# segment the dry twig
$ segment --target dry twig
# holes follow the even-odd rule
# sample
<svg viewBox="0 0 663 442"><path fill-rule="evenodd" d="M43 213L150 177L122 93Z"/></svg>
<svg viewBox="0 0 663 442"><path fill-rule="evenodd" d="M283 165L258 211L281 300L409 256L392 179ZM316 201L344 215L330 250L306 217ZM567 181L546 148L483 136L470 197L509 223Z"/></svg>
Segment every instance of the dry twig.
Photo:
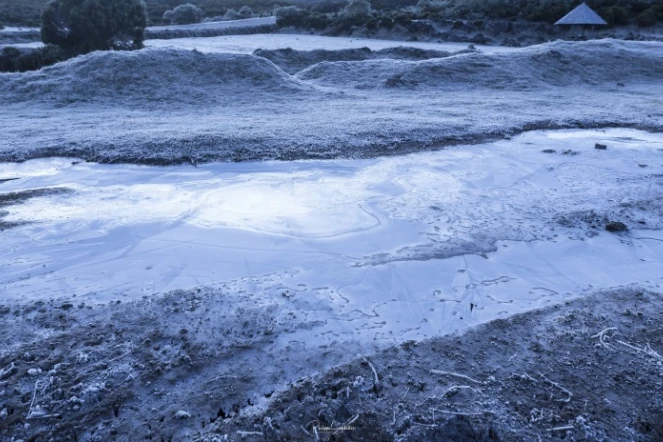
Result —
<svg viewBox="0 0 663 442"><path fill-rule="evenodd" d="M611 345L605 341L605 334L609 331L617 330L616 327L610 327L603 330L595 335L591 336L591 338L599 338L600 343L604 348L609 349L611 348Z"/></svg>
<svg viewBox="0 0 663 442"><path fill-rule="evenodd" d="M366 359L366 358L362 356L362 358L370 367L373 373L374 377L374 384L377 389L379 382L378 374L372 363Z"/></svg>
<svg viewBox="0 0 663 442"><path fill-rule="evenodd" d="M481 382L470 377L462 374L452 372L448 372L432 369L434 370L430 370L430 374L445 375L452 376L464 379L477 384L483 384L483 382Z"/></svg>

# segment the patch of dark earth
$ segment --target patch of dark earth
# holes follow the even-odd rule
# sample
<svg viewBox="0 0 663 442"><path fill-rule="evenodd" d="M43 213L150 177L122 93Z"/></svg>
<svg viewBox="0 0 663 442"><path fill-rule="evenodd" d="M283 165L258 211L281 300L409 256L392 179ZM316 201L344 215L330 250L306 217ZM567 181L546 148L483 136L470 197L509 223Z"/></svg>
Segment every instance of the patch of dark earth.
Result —
<svg viewBox="0 0 663 442"><path fill-rule="evenodd" d="M14 205L21 204L33 198L45 197L53 195L60 195L73 193L72 189L61 187L52 187L50 188L40 188L11 192L0 193L0 232L8 229L14 227L27 224L25 221L5 221L4 219L10 212L1 209ZM14 180L18 178L13 178L9 179L1 179L0 184L7 181Z"/></svg>
<svg viewBox="0 0 663 442"><path fill-rule="evenodd" d="M189 440L218 418L236 416L243 410L271 397L291 379L296 379L348 361L351 343L334 346L312 345L304 351L300 335L319 325L319 306L315 308L292 287L283 286L283 296L265 299L242 291L203 288L152 296L135 302L112 301L105 305L78 298L38 301L5 301L0 304L0 441L80 441Z"/></svg>
<svg viewBox="0 0 663 442"><path fill-rule="evenodd" d="M458 336L446 336L420 342L409 342L336 368L322 375L300 380L293 387L277 396L263 412L216 419L197 440L340 441L534 441L538 440L591 441L663 441L663 295L632 288L595 294L541 310L487 323Z"/></svg>
<svg viewBox="0 0 663 442"><path fill-rule="evenodd" d="M209 134L154 142L127 143L119 148L114 142L106 146L98 142L89 147L82 147L78 144L37 148L26 151L0 151L0 163L19 163L34 159L61 157L102 164L136 164L162 166L189 164L194 166L214 162L242 162L347 159L367 159L441 150L452 146L481 144L507 139L526 132L539 130L628 128L654 133L663 133L663 125L646 124L612 121L589 121L575 120L561 121L543 120L523 124L519 126L480 133L455 133L428 137L424 140L417 140L402 134L398 138L405 141L396 141L388 139L359 148L355 146L342 144L324 145L299 144L289 142L285 145L279 144L279 140L271 139L260 140L255 138L239 140ZM190 146L183 150L182 145ZM576 154L570 150L567 154Z"/></svg>
<svg viewBox="0 0 663 442"><path fill-rule="evenodd" d="M314 353L297 368L302 356L286 352L269 352L272 339L306 325L287 318L306 313L306 306L276 302L240 302L240 296L213 290L179 291L130 303L113 302L102 307L67 301L39 301L0 305L0 441L216 441L235 440L268 441L528 441L540 440L591 441L659 441L663 433L663 295L633 287L590 295L547 308L486 323L462 334L408 342L371 354L350 358L326 371L316 364L325 353ZM273 379L290 376L290 384L273 389Z"/></svg>

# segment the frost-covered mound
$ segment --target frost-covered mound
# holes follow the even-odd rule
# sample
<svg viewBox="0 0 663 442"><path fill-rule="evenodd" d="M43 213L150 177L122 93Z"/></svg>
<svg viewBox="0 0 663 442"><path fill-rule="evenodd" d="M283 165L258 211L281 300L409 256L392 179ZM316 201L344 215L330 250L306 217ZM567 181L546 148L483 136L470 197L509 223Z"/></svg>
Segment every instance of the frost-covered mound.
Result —
<svg viewBox="0 0 663 442"><path fill-rule="evenodd" d="M569 86L583 84L595 85L607 83L660 81L663 77L663 47L660 43L644 42L626 42L608 39L583 42L560 41L536 46L506 54L493 54L473 53L421 61L402 61L386 60L322 62L299 73L298 78L324 85L336 85L343 84L361 88L411 86L423 86L452 89L473 87L519 90L538 88L549 86Z"/></svg>
<svg viewBox="0 0 663 442"><path fill-rule="evenodd" d="M471 49L454 52L443 51L401 46L402 47L387 48L379 50L372 50L368 47L333 50L326 50L322 49L306 51L289 48L271 50L259 49L252 54L268 59L289 73L293 74L313 65L323 62L350 61L361 61L377 59L416 60L424 60L447 57L461 53L475 52Z"/></svg>
<svg viewBox="0 0 663 442"><path fill-rule="evenodd" d="M160 50L145 50L130 52L96 52L70 60L36 72L0 75L0 96L12 101L54 101L63 103L129 100L133 102L177 102L206 103L231 94L237 96L248 92L291 93L308 87L284 72L266 59L244 54L204 54L194 51Z"/></svg>

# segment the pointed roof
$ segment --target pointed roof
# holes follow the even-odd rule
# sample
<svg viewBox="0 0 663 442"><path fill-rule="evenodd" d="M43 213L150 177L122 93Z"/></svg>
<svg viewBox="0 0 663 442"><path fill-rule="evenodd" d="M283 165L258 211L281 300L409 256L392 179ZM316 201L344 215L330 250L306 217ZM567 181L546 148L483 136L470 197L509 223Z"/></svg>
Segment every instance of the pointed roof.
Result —
<svg viewBox="0 0 663 442"><path fill-rule="evenodd" d="M607 22L604 20L585 3L581 4L555 23L555 25L607 25Z"/></svg>

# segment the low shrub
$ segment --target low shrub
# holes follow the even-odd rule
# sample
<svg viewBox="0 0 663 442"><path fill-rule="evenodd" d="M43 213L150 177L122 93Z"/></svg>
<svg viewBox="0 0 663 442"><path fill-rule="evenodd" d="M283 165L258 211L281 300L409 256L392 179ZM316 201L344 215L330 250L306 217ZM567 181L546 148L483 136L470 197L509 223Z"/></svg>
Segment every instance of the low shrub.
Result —
<svg viewBox="0 0 663 442"><path fill-rule="evenodd" d="M147 24L147 15L144 0L52 0L45 7L42 14L41 36L44 43L57 45L65 50L80 53L85 53L97 50L122 49L134 49L142 47L144 36L144 30Z"/></svg>
<svg viewBox="0 0 663 442"><path fill-rule="evenodd" d="M293 6L287 6L285 7L280 7L275 9L276 23L278 27L295 27L304 28L310 15L306 10Z"/></svg>
<svg viewBox="0 0 663 442"><path fill-rule="evenodd" d="M338 19L343 21L350 25L359 25L364 24L371 17L372 11L370 3L366 0L350 0L346 6L339 12Z"/></svg>
<svg viewBox="0 0 663 442"><path fill-rule="evenodd" d="M381 15L383 16L378 17L378 23L381 28L390 29L394 28L394 20L390 17L386 15Z"/></svg>
<svg viewBox="0 0 663 442"><path fill-rule="evenodd" d="M326 0L321 2L315 3L310 8L311 13L330 14L337 13L345 6L345 2L342 2L330 0Z"/></svg>
<svg viewBox="0 0 663 442"><path fill-rule="evenodd" d="M232 20L236 20L240 18L238 12L234 9L231 8L227 10L223 17L223 20L227 21Z"/></svg>
<svg viewBox="0 0 663 442"><path fill-rule="evenodd" d="M240 19L245 19L250 18L253 16L253 12L251 8L250 7L245 5L240 8L238 12L238 15Z"/></svg>
<svg viewBox="0 0 663 442"><path fill-rule="evenodd" d="M639 14L637 18L637 22L638 26L643 27L648 27L652 26L656 24L657 19L659 19L659 10L658 6L652 6Z"/></svg>
<svg viewBox="0 0 663 442"><path fill-rule="evenodd" d="M330 24L330 19L326 14L316 13L312 13L308 18L306 24L307 28L315 30L323 30L327 28Z"/></svg>
<svg viewBox="0 0 663 442"><path fill-rule="evenodd" d="M67 53L60 47L53 45L48 45L40 48L27 50L22 50L12 47L5 47L0 53L0 72L22 72L40 69L68 59L71 55Z"/></svg>
<svg viewBox="0 0 663 442"><path fill-rule="evenodd" d="M180 5L173 9L165 12L162 18L167 22L174 25L180 25L198 23L202 21L205 15L204 11L200 8L192 4L189 3Z"/></svg>

